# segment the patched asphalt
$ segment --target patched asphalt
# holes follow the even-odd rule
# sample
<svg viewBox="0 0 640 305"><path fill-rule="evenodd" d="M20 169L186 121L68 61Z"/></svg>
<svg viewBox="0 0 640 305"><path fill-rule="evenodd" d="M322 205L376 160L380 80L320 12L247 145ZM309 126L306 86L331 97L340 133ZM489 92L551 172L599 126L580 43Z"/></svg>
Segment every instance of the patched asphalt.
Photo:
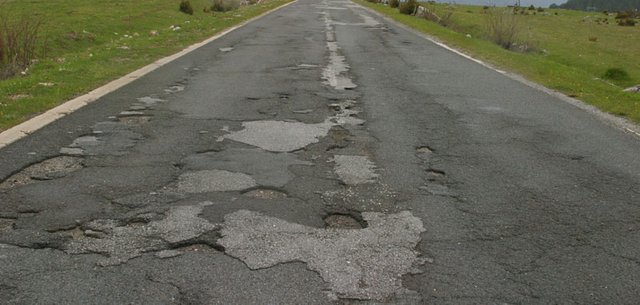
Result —
<svg viewBox="0 0 640 305"><path fill-rule="evenodd" d="M0 150L0 304L597 304L601 303L632 304L638 301L640 277L640 142L589 113L446 50L371 13L350 1L299 1L247 25L151 73L15 143Z"/></svg>

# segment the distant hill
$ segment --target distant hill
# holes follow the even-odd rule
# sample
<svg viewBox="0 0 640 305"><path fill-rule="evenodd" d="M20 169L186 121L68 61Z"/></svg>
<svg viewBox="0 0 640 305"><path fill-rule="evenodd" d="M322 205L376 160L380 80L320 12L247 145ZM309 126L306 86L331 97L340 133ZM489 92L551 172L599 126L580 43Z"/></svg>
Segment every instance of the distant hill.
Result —
<svg viewBox="0 0 640 305"><path fill-rule="evenodd" d="M632 9L640 9L640 0L568 0L568 2L557 6L551 5L557 7L566 9L583 10L612 11L616 11Z"/></svg>

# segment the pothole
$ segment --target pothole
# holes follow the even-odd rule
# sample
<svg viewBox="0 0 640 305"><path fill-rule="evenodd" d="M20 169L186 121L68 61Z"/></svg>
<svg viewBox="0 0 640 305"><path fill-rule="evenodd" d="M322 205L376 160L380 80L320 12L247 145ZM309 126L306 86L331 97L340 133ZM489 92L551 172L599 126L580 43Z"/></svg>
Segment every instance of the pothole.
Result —
<svg viewBox="0 0 640 305"><path fill-rule="evenodd" d="M161 99L149 96L144 96L146 97L137 98L138 102L142 103L145 105L150 106L160 102L166 102L166 100Z"/></svg>
<svg viewBox="0 0 640 305"><path fill-rule="evenodd" d="M148 116L128 116L126 117L120 117L119 120L120 122L125 124L128 125L140 125L149 122L152 118Z"/></svg>
<svg viewBox="0 0 640 305"><path fill-rule="evenodd" d="M361 220L360 221L352 216L347 214L331 214L323 219L327 228L336 229L359 229L366 228L367 226L365 221Z"/></svg>
<svg viewBox="0 0 640 305"><path fill-rule="evenodd" d="M58 179L66 176L69 174L82 168L82 158L70 156L58 156L27 167L19 172L9 177L0 184L0 190L12 188L29 184L37 181Z"/></svg>
<svg viewBox="0 0 640 305"><path fill-rule="evenodd" d="M118 114L119 119L120 118L129 117L144 116L145 114L145 113L141 111L127 110L128 111L123 111Z"/></svg>
<svg viewBox="0 0 640 305"><path fill-rule="evenodd" d="M177 93L185 90L185 86L181 85L175 85L163 90L167 93L170 94L172 94Z"/></svg>
<svg viewBox="0 0 640 305"><path fill-rule="evenodd" d="M427 179L431 181L443 178L445 176L445 172L443 171L432 169L430 169L426 171L428 175Z"/></svg>
<svg viewBox="0 0 640 305"><path fill-rule="evenodd" d="M451 197L455 196L455 193L450 190L447 186L438 184L428 184L424 186L419 187L421 188L420 189L425 191L431 194L431 195L440 196L444 196Z"/></svg>
<svg viewBox="0 0 640 305"><path fill-rule="evenodd" d="M280 199L287 198L287 194L283 192L273 189L262 188L258 188L258 189L251 190L247 192L243 193L243 195L248 197L262 199Z"/></svg>
<svg viewBox="0 0 640 305"><path fill-rule="evenodd" d="M77 238L73 238L65 247L65 251L70 254L76 254L97 253L102 254L106 257L97 264L101 266L118 265L146 253L171 249L173 245L182 245L188 241L196 239L207 232L218 229L219 225L213 224L199 216L205 207L214 203L204 202L197 205L172 207L165 213L164 218L133 226L129 225L121 226L118 221L107 219L95 220L82 226L85 231L79 228L72 230L71 234L79 234ZM86 235L86 230L101 232L101 238L92 238ZM165 252L159 255L168 256L175 254L174 252Z"/></svg>

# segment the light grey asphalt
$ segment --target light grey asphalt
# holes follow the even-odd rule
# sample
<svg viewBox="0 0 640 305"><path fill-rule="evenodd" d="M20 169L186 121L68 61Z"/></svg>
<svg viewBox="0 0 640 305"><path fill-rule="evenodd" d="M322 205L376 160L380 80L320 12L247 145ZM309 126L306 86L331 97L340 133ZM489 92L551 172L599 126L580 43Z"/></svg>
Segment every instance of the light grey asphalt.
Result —
<svg viewBox="0 0 640 305"><path fill-rule="evenodd" d="M589 113L450 52L347 1L301 0L227 35L1 150L0 158L0 304L637 304L640 299L640 140L613 127Z"/></svg>

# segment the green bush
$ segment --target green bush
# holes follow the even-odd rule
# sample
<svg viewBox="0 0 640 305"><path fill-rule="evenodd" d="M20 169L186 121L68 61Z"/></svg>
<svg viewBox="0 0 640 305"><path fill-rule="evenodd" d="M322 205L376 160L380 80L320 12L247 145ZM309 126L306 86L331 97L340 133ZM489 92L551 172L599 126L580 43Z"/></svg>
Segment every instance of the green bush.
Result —
<svg viewBox="0 0 640 305"><path fill-rule="evenodd" d="M620 68L610 68L605 71L603 78L610 80L617 81L622 81L629 80L630 78L629 74L624 69Z"/></svg>
<svg viewBox="0 0 640 305"><path fill-rule="evenodd" d="M400 1L398 0L389 0L388 4L390 8L395 8L399 7L400 3Z"/></svg>
<svg viewBox="0 0 640 305"><path fill-rule="evenodd" d="M213 0L213 4L212 5L211 10L219 12L225 12L235 10L239 8L240 6L240 1L238 0Z"/></svg>
<svg viewBox="0 0 640 305"><path fill-rule="evenodd" d="M184 13L191 15L193 15L194 11L190 1L186 0L182 0L179 7L179 10Z"/></svg>
<svg viewBox="0 0 640 305"><path fill-rule="evenodd" d="M410 15L414 13L415 12L418 5L416 0L407 0L399 4L398 8L400 13Z"/></svg>

